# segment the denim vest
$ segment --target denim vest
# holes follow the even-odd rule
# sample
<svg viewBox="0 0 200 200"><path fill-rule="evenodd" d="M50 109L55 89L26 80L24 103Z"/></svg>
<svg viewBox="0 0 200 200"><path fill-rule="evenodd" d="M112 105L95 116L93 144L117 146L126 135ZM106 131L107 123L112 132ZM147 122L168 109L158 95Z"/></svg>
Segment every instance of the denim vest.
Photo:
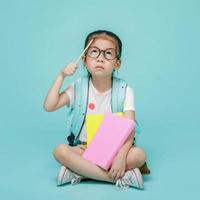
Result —
<svg viewBox="0 0 200 200"><path fill-rule="evenodd" d="M82 77L81 77L75 81L74 88L74 103L72 107L70 109L68 113L67 120L67 129L68 135L67 139L69 143L70 147L79 144L80 142L78 139L79 135L84 124L87 108L88 103L89 87L89 76L87 75ZM113 113L118 112L123 112L125 97L126 93L127 83L123 80L119 78L113 76L112 80L111 99L111 109Z"/></svg>

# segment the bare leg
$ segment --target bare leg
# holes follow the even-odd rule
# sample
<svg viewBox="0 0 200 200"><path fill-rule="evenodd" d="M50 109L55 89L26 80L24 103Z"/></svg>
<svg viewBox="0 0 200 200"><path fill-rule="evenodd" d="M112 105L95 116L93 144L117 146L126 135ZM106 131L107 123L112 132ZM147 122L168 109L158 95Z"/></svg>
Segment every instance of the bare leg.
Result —
<svg viewBox="0 0 200 200"><path fill-rule="evenodd" d="M67 145L69 149L78 155L82 156L81 155L85 152L83 151L86 151L81 148L77 146L69 146ZM82 179L87 179L87 177L82 176L81 179L84 180Z"/></svg>
<svg viewBox="0 0 200 200"><path fill-rule="evenodd" d="M60 144L62 145L58 145L54 151L54 155L55 159L63 165L67 167L78 174L82 175L84 177L102 181L104 181L113 183L116 182L108 177L108 172L105 170L97 166L82 158L81 156L84 151L78 147L71 147L65 144ZM131 147L127 155L126 164L126 170L132 169L134 168L138 168L143 165L146 159L145 153L144 152L141 148L133 146L134 147Z"/></svg>
<svg viewBox="0 0 200 200"><path fill-rule="evenodd" d="M97 166L82 158L81 155L79 155L70 149L72 148L65 144L60 144L62 145L58 145L54 151L54 155L55 159L63 165L67 167L78 174L79 174L85 177L101 181L104 181L113 183L115 182L108 177L108 172L105 170Z"/></svg>
<svg viewBox="0 0 200 200"><path fill-rule="evenodd" d="M145 163L146 159L146 155L143 149L140 148L135 146L132 146L129 151L127 155L126 171L127 170L137 168L139 168Z"/></svg>

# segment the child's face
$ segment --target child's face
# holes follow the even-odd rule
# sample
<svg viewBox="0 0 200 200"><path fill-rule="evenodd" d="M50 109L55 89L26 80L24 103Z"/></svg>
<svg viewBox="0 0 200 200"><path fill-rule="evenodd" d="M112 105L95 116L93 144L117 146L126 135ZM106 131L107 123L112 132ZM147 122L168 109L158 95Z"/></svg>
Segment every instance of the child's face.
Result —
<svg viewBox="0 0 200 200"><path fill-rule="evenodd" d="M99 76L103 77L112 76L112 73L114 69L118 69L121 63L120 62L117 57L116 58L118 51L117 53L116 43L112 38L106 37L100 37L102 38L98 38L94 39L94 40L87 51L87 52L84 58L83 57L83 61L86 67L93 77L94 76Z"/></svg>

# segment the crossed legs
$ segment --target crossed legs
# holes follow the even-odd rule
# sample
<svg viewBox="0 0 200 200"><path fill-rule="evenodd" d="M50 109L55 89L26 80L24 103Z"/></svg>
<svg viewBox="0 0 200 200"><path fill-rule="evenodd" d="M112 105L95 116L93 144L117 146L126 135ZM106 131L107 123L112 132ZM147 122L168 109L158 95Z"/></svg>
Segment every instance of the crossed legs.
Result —
<svg viewBox="0 0 200 200"><path fill-rule="evenodd" d="M84 177L96 180L109 182L114 183L114 180L111 180L108 176L108 172L105 170L97 166L82 158L81 156L83 153L85 151L77 146L72 147L66 144L59 144L55 149L53 153L54 156L57 161L66 167L70 169L76 173L81 175ZM127 155L126 162L126 170L132 169L134 168L138 168L143 165L146 160L146 156L144 150L138 147L132 146L129 151Z"/></svg>

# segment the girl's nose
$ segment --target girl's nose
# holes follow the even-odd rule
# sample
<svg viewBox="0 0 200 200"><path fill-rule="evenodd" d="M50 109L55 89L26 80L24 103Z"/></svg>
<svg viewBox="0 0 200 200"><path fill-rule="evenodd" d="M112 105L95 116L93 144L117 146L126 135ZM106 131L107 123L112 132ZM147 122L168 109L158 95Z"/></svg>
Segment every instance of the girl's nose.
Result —
<svg viewBox="0 0 200 200"><path fill-rule="evenodd" d="M97 56L97 61L100 62L104 62L105 60L103 53L102 51L98 57Z"/></svg>

